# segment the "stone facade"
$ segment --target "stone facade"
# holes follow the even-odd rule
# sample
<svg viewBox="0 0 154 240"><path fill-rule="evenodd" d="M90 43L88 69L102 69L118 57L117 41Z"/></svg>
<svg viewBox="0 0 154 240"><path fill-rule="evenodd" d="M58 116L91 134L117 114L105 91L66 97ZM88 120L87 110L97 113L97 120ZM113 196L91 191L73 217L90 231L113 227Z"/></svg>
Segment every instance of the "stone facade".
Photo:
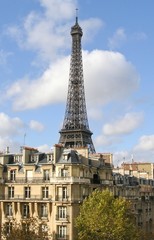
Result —
<svg viewBox="0 0 154 240"><path fill-rule="evenodd" d="M152 163L144 163L135 162L131 163L123 163L120 167L113 169L113 189L114 195L118 197L120 196L125 198L131 201L132 209L132 210L136 217L136 222L139 227L149 233L154 233L154 180L153 176L154 166Z"/></svg>
<svg viewBox="0 0 154 240"><path fill-rule="evenodd" d="M8 152L0 154L0 214L1 224L8 223L8 232L11 220L14 218L18 221L26 220L30 217L38 218L41 224L46 223L51 234L51 239L56 240L75 240L77 234L74 226L75 219L79 212L79 207L83 200L87 196L96 188L102 188L113 184L112 175L112 154L88 154L88 148L67 149L60 145L55 145L52 151L48 153L40 153L37 149L24 146L19 154L12 154Z"/></svg>

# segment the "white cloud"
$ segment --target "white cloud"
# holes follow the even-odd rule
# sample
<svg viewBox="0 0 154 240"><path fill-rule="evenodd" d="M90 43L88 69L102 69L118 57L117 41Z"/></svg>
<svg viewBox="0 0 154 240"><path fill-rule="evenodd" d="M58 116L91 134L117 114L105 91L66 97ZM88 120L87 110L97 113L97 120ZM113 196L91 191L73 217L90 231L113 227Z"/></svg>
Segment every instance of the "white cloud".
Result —
<svg viewBox="0 0 154 240"><path fill-rule="evenodd" d="M19 110L21 111L27 109L31 109L46 105L50 103L54 103L61 102L66 98L67 84L69 73L69 59L70 58L66 57L62 59L61 59L47 69L40 78L32 80L26 79L20 80L16 82L11 86L9 88L7 92L7 97L12 99L13 103L13 107L15 110Z"/></svg>
<svg viewBox="0 0 154 240"><path fill-rule="evenodd" d="M145 136L141 136L139 140L139 142L134 148L135 151L154 151L154 135L143 135Z"/></svg>
<svg viewBox="0 0 154 240"><path fill-rule="evenodd" d="M119 135L128 134L135 130L138 126L139 127L143 120L143 115L142 113L138 113L133 112L129 113L126 113L125 116L118 119L115 122L106 124L103 127L103 133L106 135Z"/></svg>
<svg viewBox="0 0 154 240"><path fill-rule="evenodd" d="M70 37L68 33L70 30L70 22L74 14L75 15L76 1L74 0L66 1L68 0L59 0L55 1L39 0L42 7L42 11L40 12L32 11L25 17L23 22L21 22L21 25L14 25L10 26L7 30L7 34L16 40L20 47L23 48L32 50L36 51L40 58L40 59L49 61L55 59L58 55L63 53L64 49L70 47ZM63 23L62 20L67 20L66 23Z"/></svg>
<svg viewBox="0 0 154 240"><path fill-rule="evenodd" d="M37 121L33 120L31 120L29 124L30 128L33 130L40 132L44 130L44 125L41 123Z"/></svg>
<svg viewBox="0 0 154 240"><path fill-rule="evenodd" d="M112 136L110 137L107 136L102 134L102 135L97 136L95 139L95 146L100 147L110 147L115 144L121 143L121 138Z"/></svg>
<svg viewBox="0 0 154 240"><path fill-rule="evenodd" d="M101 109L97 108L89 108L88 111L88 117L95 120L99 120L102 119L103 115Z"/></svg>
<svg viewBox="0 0 154 240"><path fill-rule="evenodd" d="M75 14L75 9L77 6L77 0L55 0L39 0L42 7L44 7L45 12L45 16L50 19L52 19L56 21L60 20L68 20L74 16Z"/></svg>
<svg viewBox="0 0 154 240"><path fill-rule="evenodd" d="M9 152L13 153L14 152L19 152L20 150L20 144L15 141L14 141L8 137L1 137L0 135L0 152L4 152L2 153L6 152L6 150L9 146Z"/></svg>
<svg viewBox="0 0 154 240"><path fill-rule="evenodd" d="M108 51L95 50L91 52L84 52L83 56L84 58L84 74L86 93L86 99L88 103L92 108L98 106L102 106L102 105L113 101L117 101L126 99L137 89L139 82L139 77L135 69L131 63L126 61L125 57L122 54ZM10 86L5 95L12 100L13 106L15 110L20 110L31 109L50 104L66 101L67 88L69 75L69 71L70 57L63 57L50 66L38 79L31 80L27 78L17 81Z"/></svg>
<svg viewBox="0 0 154 240"><path fill-rule="evenodd" d="M125 31L123 28L118 28L114 34L111 38L109 38L108 42L109 48L114 49L119 48L121 45L127 38Z"/></svg>
<svg viewBox="0 0 154 240"><path fill-rule="evenodd" d="M25 18L23 23L21 23L21 26L11 26L7 29L7 33L16 40L20 47L36 51L39 57L39 60L51 61L64 54L67 49L70 48L71 44L70 28L75 22L75 11L77 4L75 0L50 0L52 1L46 0L40 0L40 3L43 8L43 12L42 10L41 13L33 11L28 14ZM97 18L91 18L83 22L85 33L89 32L91 40L103 23L101 20Z"/></svg>
<svg viewBox="0 0 154 240"><path fill-rule="evenodd" d="M2 112L0 114L0 152L5 152L7 147L9 147L9 152L19 152L20 150L20 143L19 143L15 140L14 139L19 136L18 135L22 134L24 127L25 127L23 121L16 117L12 118L10 117L6 114Z"/></svg>
<svg viewBox="0 0 154 240"><path fill-rule="evenodd" d="M24 127L24 122L23 124L22 120L17 117L11 118L6 114L2 112L0 114L0 135L1 137L5 137L17 135L21 133L21 132Z"/></svg>
<svg viewBox="0 0 154 240"><path fill-rule="evenodd" d="M82 21L81 21L80 25L82 26L83 34L83 42L87 42L92 40L95 35L96 35L100 28L101 28L105 25L103 21L102 23L102 20L97 18L89 18L89 19Z"/></svg>
<svg viewBox="0 0 154 240"><path fill-rule="evenodd" d="M83 56L84 74L85 79L86 97L88 102L95 107L104 104L114 101L127 99L138 87L140 78L136 70L132 64L126 60L124 56L121 53L109 51L94 50L90 52L84 52Z"/></svg>
<svg viewBox="0 0 154 240"><path fill-rule="evenodd" d="M50 147L46 144L39 146L36 148L41 152L50 152L51 151L51 147Z"/></svg>

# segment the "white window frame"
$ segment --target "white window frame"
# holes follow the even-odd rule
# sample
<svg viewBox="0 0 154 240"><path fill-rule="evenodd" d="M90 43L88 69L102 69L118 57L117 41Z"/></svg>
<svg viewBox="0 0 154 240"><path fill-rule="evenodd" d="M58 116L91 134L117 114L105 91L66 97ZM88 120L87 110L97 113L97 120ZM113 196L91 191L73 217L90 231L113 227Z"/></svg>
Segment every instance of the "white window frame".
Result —
<svg viewBox="0 0 154 240"><path fill-rule="evenodd" d="M42 187L42 198L49 198L49 187L45 186L46 187Z"/></svg>
<svg viewBox="0 0 154 240"><path fill-rule="evenodd" d="M31 196L31 187L27 186L23 188L25 189L24 190L25 198L30 198Z"/></svg>
<svg viewBox="0 0 154 240"><path fill-rule="evenodd" d="M10 198L14 198L14 188L15 187L11 186L9 187L8 188L8 197Z"/></svg>
<svg viewBox="0 0 154 240"><path fill-rule="evenodd" d="M10 217L13 216L13 211L11 202L10 204L9 202L6 206L6 216Z"/></svg>
<svg viewBox="0 0 154 240"><path fill-rule="evenodd" d="M47 218L48 216L48 211L47 204L43 203L41 205L41 217L43 218Z"/></svg>
<svg viewBox="0 0 154 240"><path fill-rule="evenodd" d="M67 228L66 226L62 225L58 225L58 238L63 238L61 239L66 238Z"/></svg>
<svg viewBox="0 0 154 240"><path fill-rule="evenodd" d="M53 162L53 154L49 154L48 157L48 162Z"/></svg>
<svg viewBox="0 0 154 240"><path fill-rule="evenodd" d="M10 179L11 181L15 181L16 175L16 170L10 170Z"/></svg>
<svg viewBox="0 0 154 240"><path fill-rule="evenodd" d="M6 231L8 235L11 231L12 229L12 222L6 222Z"/></svg>
<svg viewBox="0 0 154 240"><path fill-rule="evenodd" d="M43 169L43 176L45 181L49 181L50 179L50 170L49 169L45 169L44 171Z"/></svg>
<svg viewBox="0 0 154 240"><path fill-rule="evenodd" d="M58 187L58 199L61 200L66 200L68 196L67 195L67 187L63 187L65 186L61 187Z"/></svg>
<svg viewBox="0 0 154 240"><path fill-rule="evenodd" d="M61 169L60 170L60 176L63 177L67 177L68 175L68 170L63 168Z"/></svg>
<svg viewBox="0 0 154 240"><path fill-rule="evenodd" d="M62 187L62 199L67 199L67 187Z"/></svg>
<svg viewBox="0 0 154 240"><path fill-rule="evenodd" d="M66 219L67 217L67 207L65 206L58 206L58 219Z"/></svg>
<svg viewBox="0 0 154 240"><path fill-rule="evenodd" d="M24 204L23 207L23 217L28 218L29 216L29 204Z"/></svg>

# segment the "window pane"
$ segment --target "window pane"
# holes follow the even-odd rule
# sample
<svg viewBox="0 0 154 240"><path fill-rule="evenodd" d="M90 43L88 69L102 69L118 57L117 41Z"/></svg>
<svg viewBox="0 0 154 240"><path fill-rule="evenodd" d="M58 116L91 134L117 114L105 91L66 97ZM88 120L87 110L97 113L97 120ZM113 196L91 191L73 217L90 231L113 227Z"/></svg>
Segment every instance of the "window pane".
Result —
<svg viewBox="0 0 154 240"><path fill-rule="evenodd" d="M66 226L58 226L58 237L61 238L65 238L66 236Z"/></svg>

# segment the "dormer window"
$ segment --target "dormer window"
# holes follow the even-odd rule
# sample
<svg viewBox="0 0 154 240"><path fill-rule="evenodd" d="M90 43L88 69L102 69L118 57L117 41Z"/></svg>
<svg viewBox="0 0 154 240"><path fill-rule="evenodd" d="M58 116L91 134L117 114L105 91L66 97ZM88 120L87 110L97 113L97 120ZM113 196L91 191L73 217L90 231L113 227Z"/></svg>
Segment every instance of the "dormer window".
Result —
<svg viewBox="0 0 154 240"><path fill-rule="evenodd" d="M35 156L33 155L31 155L31 162L35 162Z"/></svg>
<svg viewBox="0 0 154 240"><path fill-rule="evenodd" d="M49 154L48 157L48 162L52 162L53 160L53 154Z"/></svg>
<svg viewBox="0 0 154 240"><path fill-rule="evenodd" d="M67 161L68 159L68 154L64 154L63 157L63 159Z"/></svg>
<svg viewBox="0 0 154 240"><path fill-rule="evenodd" d="M19 155L15 155L17 156L14 156L14 162L16 163L21 162L22 158L23 157Z"/></svg>

